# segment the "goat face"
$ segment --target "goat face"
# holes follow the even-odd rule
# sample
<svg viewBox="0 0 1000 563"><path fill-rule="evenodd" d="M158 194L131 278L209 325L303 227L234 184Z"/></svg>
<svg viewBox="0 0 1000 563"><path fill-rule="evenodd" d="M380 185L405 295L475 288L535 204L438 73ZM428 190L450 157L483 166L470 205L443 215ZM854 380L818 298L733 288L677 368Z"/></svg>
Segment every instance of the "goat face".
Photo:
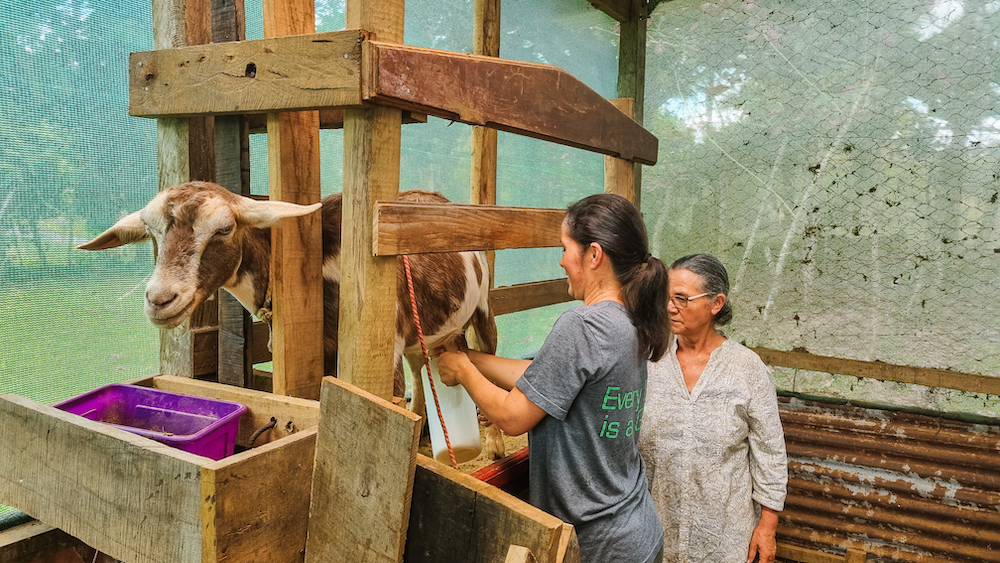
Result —
<svg viewBox="0 0 1000 563"><path fill-rule="evenodd" d="M221 287L239 285L237 273L244 258L243 249L252 230L269 227L283 218L300 216L319 210L320 204L303 206L282 202L258 201L236 195L217 185L204 182L190 182L163 191L141 210L125 217L93 240L78 247L89 250L101 250L152 238L155 263L154 271L146 289L146 313L152 324L164 328L173 328L185 320L199 304L215 294Z"/></svg>

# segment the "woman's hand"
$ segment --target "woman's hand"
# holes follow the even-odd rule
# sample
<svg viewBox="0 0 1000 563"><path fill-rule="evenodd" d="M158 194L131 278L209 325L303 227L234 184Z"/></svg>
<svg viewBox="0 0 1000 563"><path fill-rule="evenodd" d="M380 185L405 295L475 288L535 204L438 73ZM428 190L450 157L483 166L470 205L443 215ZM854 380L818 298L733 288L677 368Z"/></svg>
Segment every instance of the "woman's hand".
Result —
<svg viewBox="0 0 1000 563"><path fill-rule="evenodd" d="M459 351L457 347L453 343L449 343L444 349L439 351L438 364L438 373L441 380L447 386L454 386L462 383L462 379L463 371L472 366L467 354L463 351Z"/></svg>
<svg viewBox="0 0 1000 563"><path fill-rule="evenodd" d="M765 507L761 507L761 518L753 532L750 543L747 562L752 563L759 554L759 563L774 563L776 552L776 528L778 520L778 513L771 509Z"/></svg>

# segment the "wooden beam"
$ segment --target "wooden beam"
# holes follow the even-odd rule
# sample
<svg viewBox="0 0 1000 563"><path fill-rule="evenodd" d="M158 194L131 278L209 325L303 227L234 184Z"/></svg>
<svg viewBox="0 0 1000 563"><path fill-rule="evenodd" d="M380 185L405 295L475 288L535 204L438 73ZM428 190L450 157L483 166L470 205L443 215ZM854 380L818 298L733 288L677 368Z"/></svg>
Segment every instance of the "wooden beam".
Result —
<svg viewBox="0 0 1000 563"><path fill-rule="evenodd" d="M495 205L497 189L497 147L498 133L496 129L483 126L472 126L472 150L470 200L472 204L487 205ZM501 4L500 0L475 0L474 12L473 54L492 57L500 57L500 18ZM488 268L490 272L489 285L493 286L495 278L495 251L487 251Z"/></svg>
<svg viewBox="0 0 1000 563"><path fill-rule="evenodd" d="M421 418L413 413L338 379L324 378L321 404L337 406L324 410L319 430L315 459L313 499L310 508L306 563L331 562L401 562L410 519L410 509L419 436L422 425Z"/></svg>
<svg viewBox="0 0 1000 563"><path fill-rule="evenodd" d="M314 213L303 217L283 220L280 227L271 229L272 244L270 285L273 301L272 331L273 373L273 393L318 400L323 372L323 302L321 213ZM268 161L270 199L312 205L321 199L318 111L268 113ZM315 30L315 9L312 0L263 0L264 35L267 39L294 34L313 44L328 45L312 34ZM327 55L343 60L347 43L358 40L359 35L335 35L328 37L329 43L340 44ZM301 67L312 63L294 58L292 75L302 75ZM258 69L258 74L274 72L273 68ZM283 56L292 56L295 52L286 52Z"/></svg>
<svg viewBox="0 0 1000 563"><path fill-rule="evenodd" d="M375 206L374 240L371 248L376 256L383 256L418 253L560 246L560 229L566 210L554 209L490 206L447 203L417 203L378 201Z"/></svg>
<svg viewBox="0 0 1000 563"><path fill-rule="evenodd" d="M549 305L572 301L573 297L569 296L567 278L553 280L534 282L501 287L490 290L490 303L495 315L500 315L528 310Z"/></svg>
<svg viewBox="0 0 1000 563"><path fill-rule="evenodd" d="M635 172L640 165L610 156L605 156L605 192L620 195L635 203L637 186L635 179ZM630 98L619 98L610 100L617 108L630 117L634 115L635 101Z"/></svg>
<svg viewBox="0 0 1000 563"><path fill-rule="evenodd" d="M897 365L874 361L862 361L815 355L807 352L783 351L764 348L752 348L766 363L772 365L834 374L849 375L887 381L898 382L996 395L1000 395L1000 377L964 373L947 370Z"/></svg>
<svg viewBox="0 0 1000 563"><path fill-rule="evenodd" d="M421 112L474 125L481 125L647 164L656 163L658 140L654 135L623 114L602 96L565 71L554 66L371 41L362 45L362 94L365 101Z"/></svg>
<svg viewBox="0 0 1000 563"><path fill-rule="evenodd" d="M634 15L632 4L632 0L587 0L593 7L603 12L612 18L619 22L628 22L632 20Z"/></svg>
<svg viewBox="0 0 1000 563"><path fill-rule="evenodd" d="M360 44L368 35L359 29L341 31L285 37L271 36L265 39L131 53L130 59L130 115L145 117L173 117L207 114L223 115L355 106L359 106Z"/></svg>
<svg viewBox="0 0 1000 563"><path fill-rule="evenodd" d="M633 102L633 111L630 115L640 127L644 122L646 43L648 16L644 0L618 0L622 4L631 3L632 18L622 21L620 28L619 47L619 62L617 94L619 98L631 98ZM642 166L636 165L633 172L634 194L633 203L641 209L641 186Z"/></svg>

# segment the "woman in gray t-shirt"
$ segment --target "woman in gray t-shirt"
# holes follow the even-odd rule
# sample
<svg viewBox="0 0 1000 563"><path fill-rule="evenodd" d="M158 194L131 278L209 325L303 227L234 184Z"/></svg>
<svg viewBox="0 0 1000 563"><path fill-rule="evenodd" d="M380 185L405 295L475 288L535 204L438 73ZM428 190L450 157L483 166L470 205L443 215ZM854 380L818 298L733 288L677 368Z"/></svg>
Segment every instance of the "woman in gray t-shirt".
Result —
<svg viewBox="0 0 1000 563"><path fill-rule="evenodd" d="M667 347L666 298L667 279L665 264L650 255L645 227L637 209L626 198L598 193L569 206L560 237L564 251L560 264L567 273L570 296L583 301L583 306L570 309L559 318L534 360L513 360L469 350L443 352L438 363L442 380L448 385L463 384L486 417L511 436L529 432L529 497L532 504L576 526L582 562L653 562L661 552L663 531L647 486L644 463L637 449L646 391L646 361L660 359Z"/></svg>

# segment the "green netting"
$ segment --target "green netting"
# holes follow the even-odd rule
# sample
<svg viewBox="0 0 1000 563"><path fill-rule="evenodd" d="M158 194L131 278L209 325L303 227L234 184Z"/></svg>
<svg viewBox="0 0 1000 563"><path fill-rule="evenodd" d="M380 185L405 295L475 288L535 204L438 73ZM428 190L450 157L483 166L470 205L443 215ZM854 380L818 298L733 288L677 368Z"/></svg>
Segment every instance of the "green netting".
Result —
<svg viewBox="0 0 1000 563"><path fill-rule="evenodd" d="M644 172L644 210L659 252L669 258L692 252L710 252L720 257L730 270L736 316L730 332L750 344L786 350L800 347L815 354L992 375L1000 374L1000 323L995 304L1000 298L1000 83L1000 3L976 0L793 2L752 1L672 2L657 7L648 31L646 123L660 137L660 162ZM964 408L996 416L996 398L779 369L779 381L790 388L846 396L859 392L868 397L935 408Z"/></svg>

